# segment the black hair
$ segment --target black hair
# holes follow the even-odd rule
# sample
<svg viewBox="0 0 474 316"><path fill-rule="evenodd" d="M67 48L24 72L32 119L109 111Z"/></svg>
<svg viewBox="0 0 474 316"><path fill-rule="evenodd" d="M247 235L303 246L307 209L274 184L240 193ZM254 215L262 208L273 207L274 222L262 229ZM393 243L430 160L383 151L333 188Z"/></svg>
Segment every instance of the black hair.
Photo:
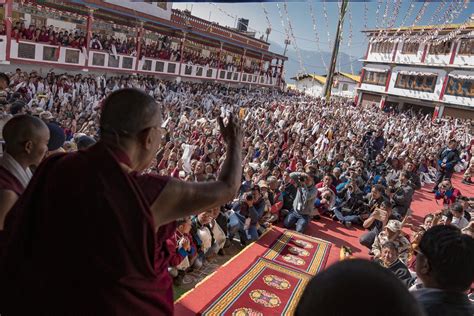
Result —
<svg viewBox="0 0 474 316"><path fill-rule="evenodd" d="M385 188L384 186L380 184L377 184L373 186L374 189L379 192L382 193L384 192Z"/></svg>
<svg viewBox="0 0 474 316"><path fill-rule="evenodd" d="M5 80L7 84L8 87L10 84L10 80L8 76L4 73L0 73L0 80Z"/></svg>
<svg viewBox="0 0 474 316"><path fill-rule="evenodd" d="M451 210L458 213L463 213L463 207L460 203L456 203L451 206Z"/></svg>
<svg viewBox="0 0 474 316"><path fill-rule="evenodd" d="M474 239L468 235L462 234L458 228L450 225L437 225L426 231L419 243L419 248L428 261L430 266L430 273L432 277L442 289L454 291L464 291L469 288L474 279Z"/></svg>
<svg viewBox="0 0 474 316"><path fill-rule="evenodd" d="M309 282L296 308L295 316L303 316L316 314L324 316L357 315L373 316L380 315L382 310L385 316L395 316L403 315L418 316L423 315L417 302L402 282L390 271L373 262L360 259L353 259L339 262L319 273ZM369 310L362 302L372 302Z"/></svg>
<svg viewBox="0 0 474 316"><path fill-rule="evenodd" d="M176 223L176 227L180 227L178 226L185 224L188 220L190 218L184 217L182 218L180 218L175 221Z"/></svg>
<svg viewBox="0 0 474 316"><path fill-rule="evenodd" d="M395 250L398 254L398 249L394 242L390 241L385 242L382 246L382 250L384 248L388 248L392 250Z"/></svg>

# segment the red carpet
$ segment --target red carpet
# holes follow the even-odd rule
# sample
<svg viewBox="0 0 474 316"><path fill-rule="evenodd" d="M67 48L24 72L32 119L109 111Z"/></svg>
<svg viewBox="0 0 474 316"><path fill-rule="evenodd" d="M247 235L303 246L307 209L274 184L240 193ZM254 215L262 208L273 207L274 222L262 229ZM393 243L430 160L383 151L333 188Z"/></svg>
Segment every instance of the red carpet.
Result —
<svg viewBox="0 0 474 316"><path fill-rule="evenodd" d="M293 314L297 303L312 276L301 271L295 270L281 265L277 263L260 257L250 268L245 270L241 275L231 282L230 287L217 298L211 301L202 313L197 314L209 316L214 315L282 315Z"/></svg>
<svg viewBox="0 0 474 316"><path fill-rule="evenodd" d="M175 307L175 314L179 316L184 315L195 315L206 307L218 294L222 292L231 285L233 280L252 265L259 256L263 256L281 235L283 230L279 228L273 228L260 239L256 242L248 247L225 265L221 267L212 275L199 284L195 289L189 292L176 302ZM305 234L331 242L333 244L329 252L329 256L326 266L339 261L340 249L343 245L351 247L356 257L368 257L368 250L358 242L359 237L364 233L363 229L356 228L348 229L338 223L324 217L320 222L312 222L309 224ZM423 188L415 193L411 207L413 211L412 218L412 224L420 224L426 214L441 210L442 206L440 202L437 204L431 191L432 185ZM455 175L453 178L453 185L460 190L462 194L469 197L474 195L474 186L470 186L461 184L461 175Z"/></svg>
<svg viewBox="0 0 474 316"><path fill-rule="evenodd" d="M300 270L313 276L325 266L331 246L331 244L323 240L318 239L292 231L287 230L280 236L265 254L263 257L282 265L288 266L295 269Z"/></svg>

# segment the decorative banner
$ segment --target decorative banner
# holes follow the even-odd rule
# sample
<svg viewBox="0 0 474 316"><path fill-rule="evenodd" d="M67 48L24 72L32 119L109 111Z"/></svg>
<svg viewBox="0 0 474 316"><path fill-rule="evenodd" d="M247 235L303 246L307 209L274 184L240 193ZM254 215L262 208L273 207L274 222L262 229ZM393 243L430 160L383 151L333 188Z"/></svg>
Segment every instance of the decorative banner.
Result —
<svg viewBox="0 0 474 316"><path fill-rule="evenodd" d="M411 0L411 2L409 8L397 30L396 31L393 36L395 38L397 38L402 27L405 26L406 21L410 18L414 10L415 6L416 0Z"/></svg>
<svg viewBox="0 0 474 316"><path fill-rule="evenodd" d="M380 28L380 22L379 20L380 16L379 16L382 3L382 0L378 0L378 2L376 12L376 16L375 21L376 23L375 28Z"/></svg>
<svg viewBox="0 0 474 316"><path fill-rule="evenodd" d="M315 35L315 39L318 51L323 65L326 70L326 74L329 71L324 59L320 46L320 41L319 36L317 30L317 26L316 19L314 14L313 9L311 2L308 2L309 6L310 13L312 20L313 26L313 30Z"/></svg>
<svg viewBox="0 0 474 316"><path fill-rule="evenodd" d="M264 6L262 1L261 3L261 6L265 15L266 20L268 25L268 27L271 31L272 27L271 23L270 21L268 12Z"/></svg>
<svg viewBox="0 0 474 316"><path fill-rule="evenodd" d="M323 3L323 12L325 20L327 32L328 41L328 45L329 49L331 49L332 43L329 30L328 16L326 4L326 0L324 0Z"/></svg>
<svg viewBox="0 0 474 316"><path fill-rule="evenodd" d="M364 1L364 29L367 30L368 28L368 8L367 3L368 2ZM366 39L368 38L366 37L365 37ZM411 0L413 1L415 0Z"/></svg>
<svg viewBox="0 0 474 316"><path fill-rule="evenodd" d="M403 33L397 40L401 41L405 41L408 37L409 38L414 29L414 28L419 22L422 18L430 2L426 0L425 0L409 30L408 31ZM386 41L390 40L388 38L380 38L375 41L381 42ZM391 38L392 42L395 39Z"/></svg>
<svg viewBox="0 0 474 316"><path fill-rule="evenodd" d="M348 5L349 23L349 29L348 42L347 44L349 53L349 57L351 72L352 75L354 75L353 60L351 51L352 37L352 13L350 5L350 2ZM340 64L339 66L339 71L341 71Z"/></svg>
<svg viewBox="0 0 474 316"><path fill-rule="evenodd" d="M307 73L306 69L305 69L301 54L301 52L297 45L296 38L294 35L294 34L291 22L289 16L286 0L283 4L284 11L286 16L289 33L291 35L292 39L292 43L297 53L298 58L300 63L300 70L301 70L305 73Z"/></svg>
<svg viewBox="0 0 474 316"><path fill-rule="evenodd" d="M389 0L386 0L385 5L384 12L381 23L381 27L384 26L386 27L387 23L388 14L389 10Z"/></svg>
<svg viewBox="0 0 474 316"><path fill-rule="evenodd" d="M453 1L450 5L445 11L445 14L442 19L438 17L439 13L440 13L442 8L444 8L444 2L441 2L432 16L427 25L433 25L435 18L438 18L438 27L432 29L431 32L429 31L425 34L422 33L426 30L423 28L417 32L418 34L411 37L406 42L426 42L427 39L432 37L433 35L438 34L441 29L442 29L444 24L448 24L450 23L447 18L452 15L452 11L455 7L457 5L462 2L456 3L458 2Z"/></svg>
<svg viewBox="0 0 474 316"><path fill-rule="evenodd" d="M420 36L418 42L422 42L424 43L434 40L439 43L444 40L439 41L438 35L443 28L443 25L452 23L460 14L463 10L463 8L467 8L467 4L469 3L469 0L465 0L462 2L460 1L458 6L451 11L451 6L447 8L445 15L443 16L444 22L436 28L430 33L426 36L424 38ZM467 27L466 23L469 24L470 20L469 18L462 26L447 35L446 39L450 40L460 33L463 30Z"/></svg>

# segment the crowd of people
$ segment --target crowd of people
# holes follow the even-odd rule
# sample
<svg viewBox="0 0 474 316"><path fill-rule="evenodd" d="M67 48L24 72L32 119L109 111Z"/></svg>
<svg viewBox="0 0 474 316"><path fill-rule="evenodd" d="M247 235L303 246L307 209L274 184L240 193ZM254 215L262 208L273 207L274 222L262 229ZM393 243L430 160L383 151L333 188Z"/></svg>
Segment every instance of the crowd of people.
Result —
<svg viewBox="0 0 474 316"><path fill-rule="evenodd" d="M197 65L213 68L218 68L233 72L238 72L242 71L246 73L262 75L269 77L277 77L276 69L269 67L266 69L260 68L260 63L252 60L250 65L240 65L240 62L231 61L227 61L225 56L221 56L220 61L217 53L212 53L206 56L199 52L185 47L182 57L179 47L175 47L171 46L172 40L169 36L162 35L156 40L148 40L142 39L140 58L145 57L179 62L181 61L186 64ZM47 44L80 49L85 48L87 44L85 32L79 29L73 30L58 29L52 25L48 26L37 27L31 23L27 28L24 21L16 21L12 28L12 38L18 40L22 39ZM127 36L122 38L111 35L108 33L92 33L89 45L90 49L106 51L114 55L121 54L133 56L137 56L137 43L136 38ZM4 24L0 24L0 35L6 35L6 29Z"/></svg>
<svg viewBox="0 0 474 316"><path fill-rule="evenodd" d="M244 245L257 240L271 225L280 225L304 233L309 223L327 216L347 227L355 226L366 230L359 242L370 250L375 262L393 272L410 289L416 291L426 283L429 267L423 274L415 265L421 264L420 253L427 257L433 267L440 268L442 273L455 273L460 286L446 287L461 293L466 291L473 280L473 249L463 249L465 242L472 247L474 232L474 197L465 196L451 181L452 173L464 171L463 184L471 185L473 151L470 120L448 119L432 121L431 117L413 111L401 113L383 111L376 106L355 106L352 100L333 98L330 102L296 93L285 93L274 90L234 88L214 83L173 82L138 76L75 75L50 73L43 75L36 72L26 73L18 69L14 74L0 76L0 130L14 117L26 114L37 117L45 123L50 133L46 156L59 152L72 152L90 147L108 132L101 123L101 112L106 96L125 88L137 88L160 103L163 115L161 146L144 173L188 182L209 183L218 180L229 156L218 118L234 116L240 120L243 132L242 160L242 177L238 193L226 203L175 220L173 229L165 233L160 229L158 238L164 242L169 259L167 271L177 285L190 281L189 272L212 262L214 257L223 254L230 243L237 241ZM412 222L410 205L415 191L426 185L433 189L433 198L442 202L439 208L425 217L423 223ZM444 263L450 267L449 251L435 250L437 240L425 234L448 226L464 253L458 253L459 267L450 272L438 265ZM30 170L14 193L13 202L23 193L32 175ZM1 224L13 203L3 206ZM414 233L410 237L402 231L405 226ZM36 166L40 160L37 156L31 164ZM122 137L122 131L115 131L116 135ZM439 240L442 249L445 241ZM437 282L430 279L430 286Z"/></svg>

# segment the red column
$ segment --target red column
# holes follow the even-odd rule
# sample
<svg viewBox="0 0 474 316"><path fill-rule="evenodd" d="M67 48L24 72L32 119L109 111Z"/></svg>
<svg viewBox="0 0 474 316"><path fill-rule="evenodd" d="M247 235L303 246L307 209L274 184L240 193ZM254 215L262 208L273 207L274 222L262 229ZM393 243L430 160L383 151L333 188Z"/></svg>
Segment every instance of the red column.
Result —
<svg viewBox="0 0 474 316"><path fill-rule="evenodd" d="M86 50L87 56L89 58L90 43L92 39L92 31L93 19L94 21L93 15L94 9L90 8L89 9L89 13L87 18L87 22L86 41ZM88 66L89 61L87 60L89 59L87 58L85 63L85 66Z"/></svg>
<svg viewBox="0 0 474 316"><path fill-rule="evenodd" d="M385 106L386 98L386 96L382 96L380 105L380 109L381 109L383 110Z"/></svg>
<svg viewBox="0 0 474 316"><path fill-rule="evenodd" d="M367 47L366 54L365 52L364 60L368 60L367 59L369 53L369 51L371 44L370 42L369 45Z"/></svg>
<svg viewBox="0 0 474 316"><path fill-rule="evenodd" d="M447 85L449 79L449 75L448 73L445 77L442 87L442 89L440 93L439 100L441 101L443 99Z"/></svg>
<svg viewBox="0 0 474 316"><path fill-rule="evenodd" d="M244 70L244 62L246 54L246 49L244 49L244 52L241 58L240 72L243 72Z"/></svg>
<svg viewBox="0 0 474 316"><path fill-rule="evenodd" d="M424 63L425 61L426 56L427 52L427 49L429 44L427 44L424 46L423 55L422 53L421 63Z"/></svg>
<svg viewBox="0 0 474 316"><path fill-rule="evenodd" d="M455 42L454 41L452 50L449 64L453 64L455 58L457 47L457 43Z"/></svg>
<svg viewBox="0 0 474 316"><path fill-rule="evenodd" d="M433 113L432 120L433 121L435 121L438 117L440 107L438 106L436 106Z"/></svg>
<svg viewBox="0 0 474 316"><path fill-rule="evenodd" d="M218 60L217 69L220 69L221 65L221 60L223 48L223 42L220 42L220 49L218 55Z"/></svg>
<svg viewBox="0 0 474 316"><path fill-rule="evenodd" d="M397 51L398 45L398 41L395 46L394 52L392 56L392 61L395 61L395 59Z"/></svg>
<svg viewBox="0 0 474 316"><path fill-rule="evenodd" d="M184 49L186 37L186 32L183 32L183 38L181 39L180 54L179 67L179 71L178 76L182 75L181 74L182 63L184 56Z"/></svg>
<svg viewBox="0 0 474 316"><path fill-rule="evenodd" d="M387 76L387 78L385 86L385 92L387 92L389 88L389 85L391 77L391 72L393 71L389 70Z"/></svg>
<svg viewBox="0 0 474 316"><path fill-rule="evenodd" d="M281 79L283 75L284 69L284 60L280 60L282 61L281 69L280 67L280 72L278 76L277 86L280 86L281 82Z"/></svg>
<svg viewBox="0 0 474 316"><path fill-rule="evenodd" d="M260 77L263 66L263 61L264 55L262 52L261 57L259 68L258 77Z"/></svg>
<svg viewBox="0 0 474 316"><path fill-rule="evenodd" d="M10 60L11 41L12 21L12 9L13 0L6 0L4 7L5 9L5 16L4 23L5 21L7 39L6 46L6 60Z"/></svg>
<svg viewBox="0 0 474 316"><path fill-rule="evenodd" d="M223 49L223 42L220 42L220 49L218 55L218 61L216 74L215 79L218 80L221 67L221 61Z"/></svg>
<svg viewBox="0 0 474 316"><path fill-rule="evenodd" d="M139 27L137 36L136 57L137 55L136 64L136 70L139 70L139 65L141 58L141 49L143 33L143 21L140 22L140 27Z"/></svg>

